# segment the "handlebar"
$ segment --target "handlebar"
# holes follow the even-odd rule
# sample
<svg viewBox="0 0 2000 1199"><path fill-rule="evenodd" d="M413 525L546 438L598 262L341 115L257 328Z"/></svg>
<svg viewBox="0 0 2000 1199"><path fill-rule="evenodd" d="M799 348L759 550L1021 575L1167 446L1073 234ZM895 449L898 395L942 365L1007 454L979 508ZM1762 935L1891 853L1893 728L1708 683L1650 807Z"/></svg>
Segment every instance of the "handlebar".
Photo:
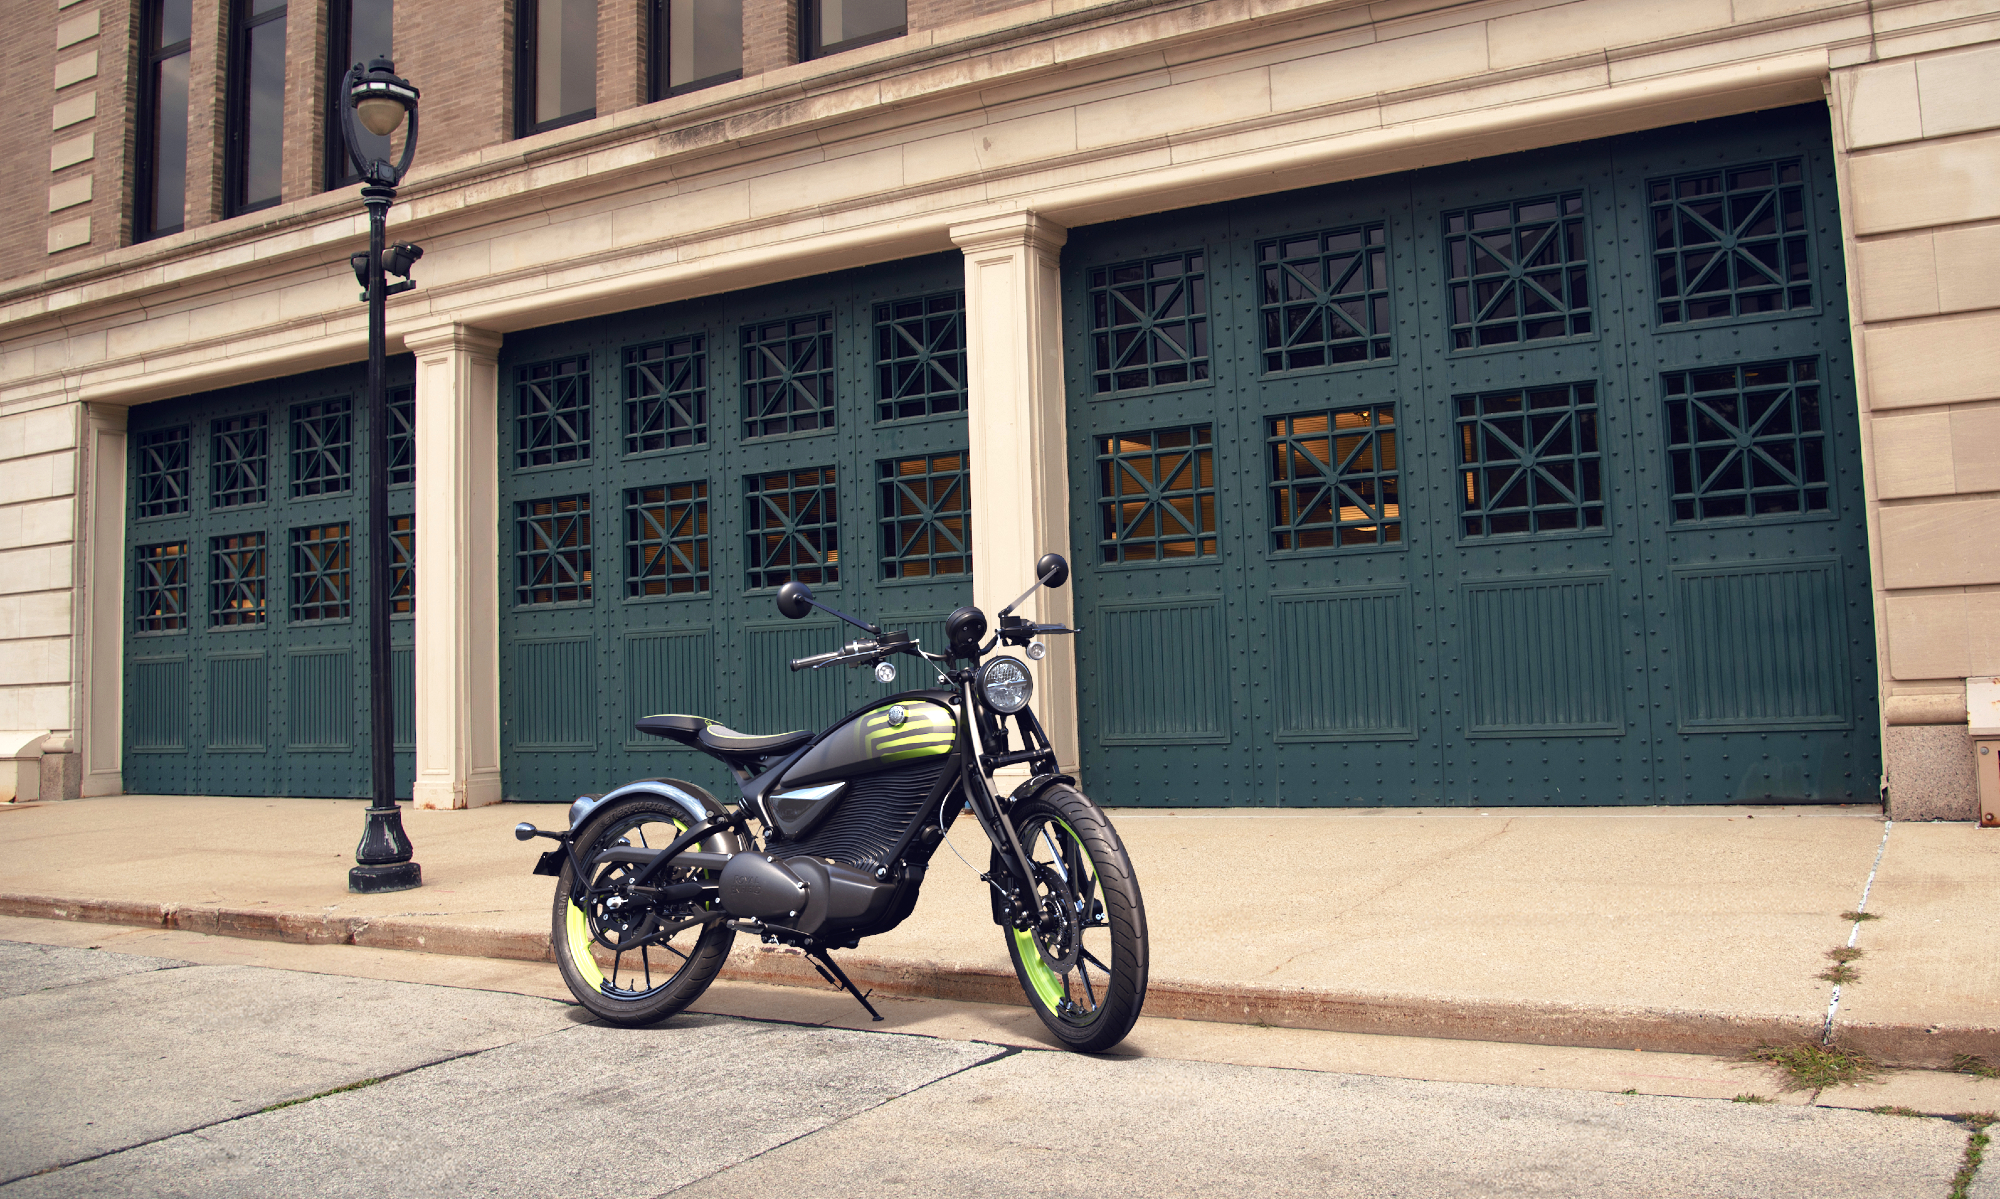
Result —
<svg viewBox="0 0 2000 1199"><path fill-rule="evenodd" d="M877 661L896 653L921 653L918 641L901 632L889 632L874 640L857 640L849 643L841 649L791 660L790 669L795 672L807 669L816 669L837 662L859 665Z"/></svg>

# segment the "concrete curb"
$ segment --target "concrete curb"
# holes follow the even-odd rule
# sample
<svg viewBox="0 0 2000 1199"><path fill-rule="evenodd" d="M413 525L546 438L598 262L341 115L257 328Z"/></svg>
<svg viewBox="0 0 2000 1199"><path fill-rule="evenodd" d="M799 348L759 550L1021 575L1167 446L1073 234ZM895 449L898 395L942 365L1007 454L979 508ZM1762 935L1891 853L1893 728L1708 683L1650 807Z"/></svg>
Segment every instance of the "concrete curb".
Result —
<svg viewBox="0 0 2000 1199"><path fill-rule="evenodd" d="M1735 1056L1762 1045L1819 1038L1818 1018L1507 1000L1469 1000L1386 993L1348 993L1247 984L1212 984L1156 978L1149 985L1145 1012L1153 1017L1317 1030L1545 1045ZM554 962L547 935L410 918L379 919L131 901L81 899L0 893L0 915L149 927L303 944L343 944L461 956ZM1024 996L1012 971L968 964L842 956L842 965L860 988L883 995L1024 1006ZM2000 1029L1968 1026L1862 1024L1842 1024L1838 1041L1887 1065L1938 1068L1962 1052L2000 1061ZM751 944L735 951L720 977L747 982L827 989L813 964L796 950Z"/></svg>

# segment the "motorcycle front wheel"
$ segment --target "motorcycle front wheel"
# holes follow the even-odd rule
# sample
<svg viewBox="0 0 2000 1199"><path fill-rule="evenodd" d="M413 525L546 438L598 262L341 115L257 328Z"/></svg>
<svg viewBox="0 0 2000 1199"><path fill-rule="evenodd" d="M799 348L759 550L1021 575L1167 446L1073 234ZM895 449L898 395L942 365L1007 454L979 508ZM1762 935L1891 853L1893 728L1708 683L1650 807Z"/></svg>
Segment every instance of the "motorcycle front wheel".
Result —
<svg viewBox="0 0 2000 1199"><path fill-rule="evenodd" d="M1148 979L1147 929L1140 888L1122 840L1098 806L1075 788L1060 783L1015 806L1009 817L1029 857L1036 888L1037 921L1030 930L1007 929L1009 954L1029 1002L1050 1032L1069 1050L1095 1053L1111 1049L1129 1033L1141 1011ZM996 853L992 864L996 875L1003 869Z"/></svg>
<svg viewBox="0 0 2000 1199"><path fill-rule="evenodd" d="M577 1001L592 1014L611 1023L630 1026L648 1025L678 1013L699 997L722 968L735 934L718 921L694 924L665 936L659 933L664 925L693 919L710 909L689 900L659 910L634 900L623 885L640 867L613 861L594 868L588 864L611 848L664 849L687 827L687 813L668 801L638 794L612 803L590 817L575 842L575 859L586 871L585 887L575 888L574 864L565 863L555 889L550 940L564 980ZM715 876L717 872L674 868L656 882L661 886Z"/></svg>

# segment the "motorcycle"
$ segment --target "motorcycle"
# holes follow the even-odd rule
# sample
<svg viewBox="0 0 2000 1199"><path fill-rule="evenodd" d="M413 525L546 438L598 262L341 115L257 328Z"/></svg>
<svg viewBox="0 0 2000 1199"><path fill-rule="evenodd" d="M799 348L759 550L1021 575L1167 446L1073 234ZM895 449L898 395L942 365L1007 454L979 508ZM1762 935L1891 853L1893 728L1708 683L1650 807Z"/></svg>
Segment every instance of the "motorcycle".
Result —
<svg viewBox="0 0 2000 1199"><path fill-rule="evenodd" d="M799 620L817 608L867 634L834 651L793 660L792 671L871 667L879 682L894 682L897 656L914 657L937 685L877 699L822 730L753 737L698 715L660 714L637 721L637 730L700 750L726 764L741 794L732 808L694 784L672 779L641 780L573 803L563 833L517 825L518 839L554 838L533 872L555 877L551 943L565 983L582 1006L607 1022L632 1026L657 1023L692 1004L719 973L739 931L801 950L829 983L853 995L876 1021L882 1018L830 954L896 928L914 909L928 865L962 812L969 812L987 841L991 910L1029 1003L1060 1044L1080 1052L1106 1051L1128 1035L1143 1006L1148 977L1147 929L1140 888L1123 843L1102 810L1063 773L1031 706L1032 677L1022 661L995 648L1019 648L1033 661L1047 654L1038 637L1077 632L1061 624L1036 624L1015 613L1039 588L1064 586L1070 567L1059 554L1038 561L1035 582L999 614L997 631L978 607L960 606L945 621L945 652L933 654L905 632L889 631L821 603L802 582L785 583L776 596L781 614ZM1025 762L1032 775L1003 798L994 788L995 771Z"/></svg>

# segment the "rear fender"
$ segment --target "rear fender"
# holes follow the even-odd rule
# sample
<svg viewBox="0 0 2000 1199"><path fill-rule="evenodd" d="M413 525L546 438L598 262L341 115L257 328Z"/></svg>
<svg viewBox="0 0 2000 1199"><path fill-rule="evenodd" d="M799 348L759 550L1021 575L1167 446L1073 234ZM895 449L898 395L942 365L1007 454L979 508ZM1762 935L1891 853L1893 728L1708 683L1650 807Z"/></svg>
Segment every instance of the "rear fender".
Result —
<svg viewBox="0 0 2000 1199"><path fill-rule="evenodd" d="M604 805L618 799L636 795L644 795L663 799L681 808L690 823L726 814L726 810L712 795L699 786L681 780L667 779L648 779L628 783L593 800L579 799L570 810L571 824L565 838L573 838L594 813ZM706 852L725 854L740 852L744 845L732 829L719 829L693 847Z"/></svg>

